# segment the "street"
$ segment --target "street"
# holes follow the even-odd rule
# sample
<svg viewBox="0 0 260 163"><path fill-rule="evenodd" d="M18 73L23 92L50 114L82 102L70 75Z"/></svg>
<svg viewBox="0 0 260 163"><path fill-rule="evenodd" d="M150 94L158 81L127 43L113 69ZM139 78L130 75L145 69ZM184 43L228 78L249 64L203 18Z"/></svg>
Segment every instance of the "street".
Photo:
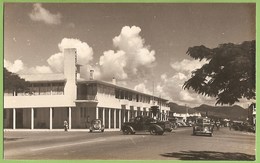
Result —
<svg viewBox="0 0 260 163"><path fill-rule="evenodd" d="M165 132L163 136L155 135L151 135L147 132L141 132L134 135L124 135L118 131L109 131L102 133L92 133L81 131L71 131L67 132L59 131L8 131L4 132L4 159L27 160L64 160L68 159L73 160L153 160L255 160L255 135L256 134L232 130L230 132L228 128L222 128L218 131L214 131L213 137L205 136L193 136L191 127L179 128L171 132Z"/></svg>

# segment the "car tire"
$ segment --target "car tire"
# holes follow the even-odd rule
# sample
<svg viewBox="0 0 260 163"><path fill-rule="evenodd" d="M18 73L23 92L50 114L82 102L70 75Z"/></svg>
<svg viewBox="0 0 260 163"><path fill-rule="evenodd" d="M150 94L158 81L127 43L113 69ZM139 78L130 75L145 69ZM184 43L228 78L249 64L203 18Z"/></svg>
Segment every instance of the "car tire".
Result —
<svg viewBox="0 0 260 163"><path fill-rule="evenodd" d="M149 130L151 135L156 135L157 133L155 128L154 127Z"/></svg>
<svg viewBox="0 0 260 163"><path fill-rule="evenodd" d="M123 129L123 134L128 135L130 133L129 129L125 128L127 129Z"/></svg>
<svg viewBox="0 0 260 163"><path fill-rule="evenodd" d="M162 131L157 133L159 134L157 135L163 135L164 132Z"/></svg>
<svg viewBox="0 0 260 163"><path fill-rule="evenodd" d="M89 131L92 132L92 130Z"/></svg>
<svg viewBox="0 0 260 163"><path fill-rule="evenodd" d="M104 132L104 128L103 130L100 131L103 132Z"/></svg>

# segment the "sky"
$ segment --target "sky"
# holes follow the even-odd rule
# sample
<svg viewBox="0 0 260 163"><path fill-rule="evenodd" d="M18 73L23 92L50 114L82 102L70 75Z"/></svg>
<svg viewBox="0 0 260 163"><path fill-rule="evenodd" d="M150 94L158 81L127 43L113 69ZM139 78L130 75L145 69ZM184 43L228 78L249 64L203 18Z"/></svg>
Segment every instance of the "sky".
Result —
<svg viewBox="0 0 260 163"><path fill-rule="evenodd" d="M77 48L78 62L81 66L81 77L89 80L89 70L94 69L94 79L111 82L114 76L117 80L117 84L135 90L165 98L172 102L193 107L203 104L215 105L216 99L199 95L191 90L182 90L182 84L190 78L192 71L202 66L206 61L198 61L193 59L186 54L189 47L204 45L210 48L214 48L223 43L239 43L255 39L255 4L238 3L226 4L164 3L139 3L133 4L103 3L4 3L4 65L9 71L19 74L48 73L61 73L63 69L63 49L68 48ZM243 107L247 107L252 102L242 99L238 104Z"/></svg>

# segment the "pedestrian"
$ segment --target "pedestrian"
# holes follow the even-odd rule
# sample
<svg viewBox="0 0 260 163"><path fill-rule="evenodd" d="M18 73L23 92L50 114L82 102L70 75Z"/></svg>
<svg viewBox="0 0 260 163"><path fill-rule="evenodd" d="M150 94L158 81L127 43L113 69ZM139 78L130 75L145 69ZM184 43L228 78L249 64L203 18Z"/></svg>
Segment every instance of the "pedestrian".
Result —
<svg viewBox="0 0 260 163"><path fill-rule="evenodd" d="M218 121L220 120L216 121L216 125L218 131L220 127L220 121Z"/></svg>
<svg viewBox="0 0 260 163"><path fill-rule="evenodd" d="M68 124L67 120L64 120L64 131L68 131Z"/></svg>
<svg viewBox="0 0 260 163"><path fill-rule="evenodd" d="M229 125L229 129L231 132L232 128L232 122L230 122Z"/></svg>

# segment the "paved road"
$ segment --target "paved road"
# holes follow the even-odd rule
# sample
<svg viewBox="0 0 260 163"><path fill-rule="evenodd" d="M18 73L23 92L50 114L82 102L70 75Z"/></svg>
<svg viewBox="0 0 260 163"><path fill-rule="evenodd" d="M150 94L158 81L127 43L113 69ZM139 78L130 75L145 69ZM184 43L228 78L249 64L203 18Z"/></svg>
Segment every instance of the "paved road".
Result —
<svg viewBox="0 0 260 163"><path fill-rule="evenodd" d="M4 133L4 159L10 159L35 160L42 159L54 159L87 160L85 159L93 160L97 159L102 160L176 160L253 160L255 156L255 134L237 131L230 131L226 128L222 128L218 131L215 131L213 137L203 136L191 136L192 128L180 128L171 133L167 132L161 136L149 135L149 133L142 132L135 135L124 135L120 132L116 132L92 133L76 131L70 132L55 131L51 132L47 131L30 132L20 131L9 131Z"/></svg>

